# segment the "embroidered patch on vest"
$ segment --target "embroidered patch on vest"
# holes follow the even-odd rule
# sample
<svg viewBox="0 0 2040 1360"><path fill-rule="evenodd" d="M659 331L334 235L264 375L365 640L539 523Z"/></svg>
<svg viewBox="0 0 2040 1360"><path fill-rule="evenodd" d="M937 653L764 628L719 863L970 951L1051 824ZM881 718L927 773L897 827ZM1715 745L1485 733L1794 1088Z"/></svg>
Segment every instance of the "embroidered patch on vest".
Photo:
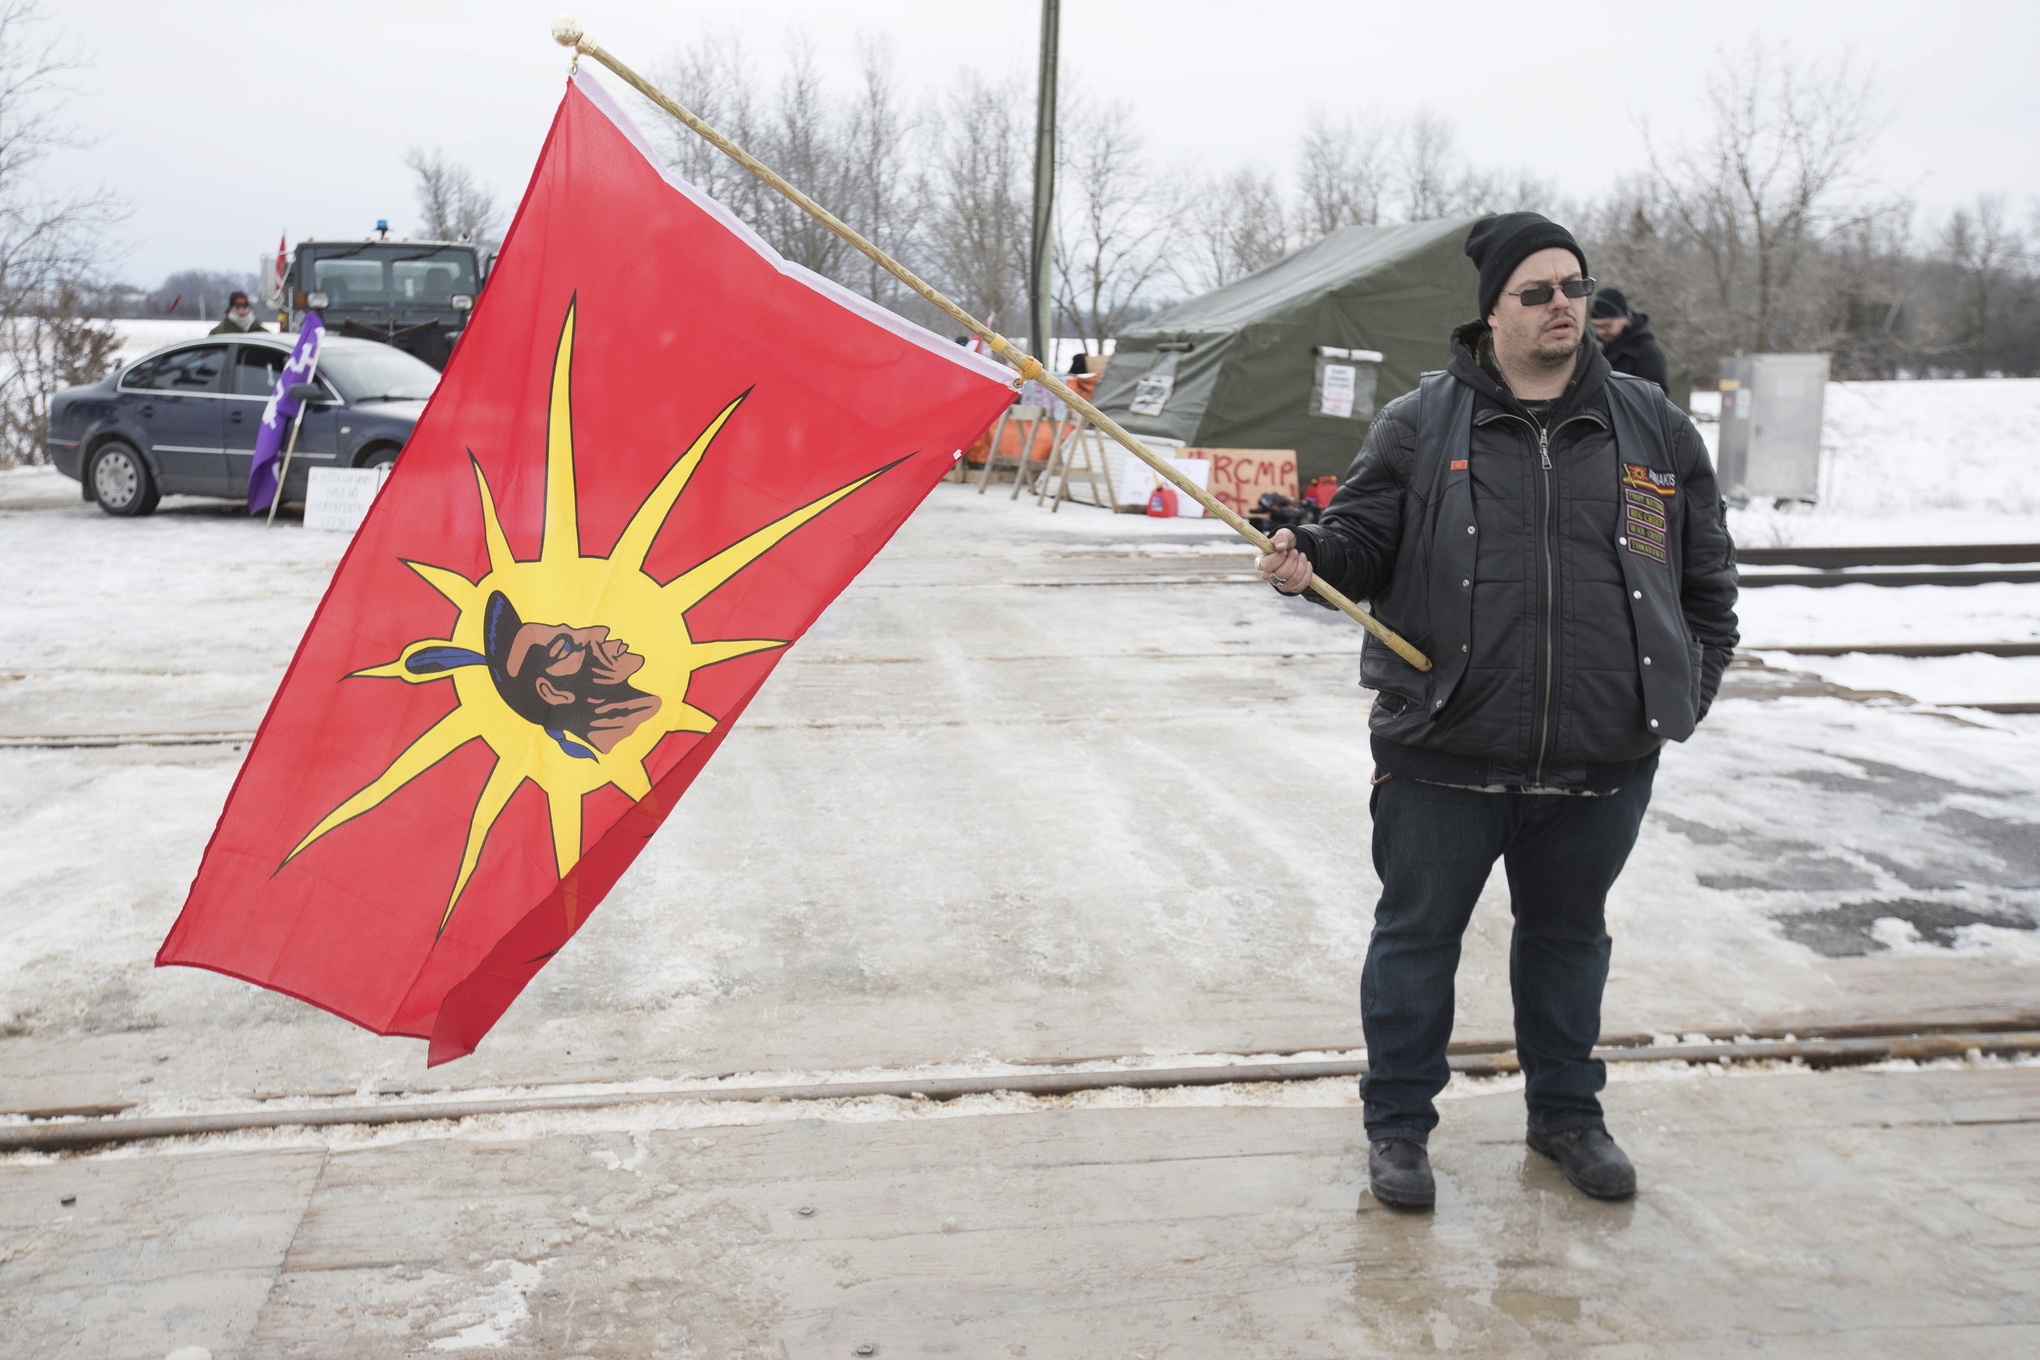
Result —
<svg viewBox="0 0 2040 1360"><path fill-rule="evenodd" d="M1640 504L1633 500L1627 506L1625 529L1630 551L1662 564L1668 561L1667 525L1664 516L1654 505Z"/></svg>
<svg viewBox="0 0 2040 1360"><path fill-rule="evenodd" d="M1469 460L1452 460L1449 465L1449 470L1454 471L1460 471L1467 470L1469 466Z"/></svg>
<svg viewBox="0 0 2040 1360"><path fill-rule="evenodd" d="M1651 492L1662 498L1670 498L1676 494L1676 474L1669 471L1658 471L1642 465L1623 463L1623 482L1625 486Z"/></svg>
<svg viewBox="0 0 2040 1360"><path fill-rule="evenodd" d="M1660 563L1668 562L1668 526L1662 497L1673 493L1660 491L1653 485L1649 491L1639 490L1627 484L1631 465L1625 465L1625 486L1623 495L1625 508L1625 533L1630 551ZM1655 474L1670 478L1673 474Z"/></svg>
<svg viewBox="0 0 2040 1360"><path fill-rule="evenodd" d="M1630 491L1626 493L1627 500L1626 509L1632 522L1640 521L1654 525L1662 530L1666 522L1664 513L1658 502L1642 493Z"/></svg>

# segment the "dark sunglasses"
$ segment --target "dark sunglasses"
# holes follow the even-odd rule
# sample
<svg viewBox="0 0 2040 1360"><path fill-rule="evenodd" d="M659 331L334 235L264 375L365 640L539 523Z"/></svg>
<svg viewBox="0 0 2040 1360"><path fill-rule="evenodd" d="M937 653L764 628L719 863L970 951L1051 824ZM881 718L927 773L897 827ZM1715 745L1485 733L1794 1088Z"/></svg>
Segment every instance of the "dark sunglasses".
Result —
<svg viewBox="0 0 2040 1360"><path fill-rule="evenodd" d="M1530 307L1542 306L1550 302L1556 292L1561 292L1569 299L1580 299L1590 296L1596 289L1596 281L1590 277L1565 281L1555 287L1551 285L1540 285L1511 293L1505 291L1504 295L1516 297L1523 306Z"/></svg>

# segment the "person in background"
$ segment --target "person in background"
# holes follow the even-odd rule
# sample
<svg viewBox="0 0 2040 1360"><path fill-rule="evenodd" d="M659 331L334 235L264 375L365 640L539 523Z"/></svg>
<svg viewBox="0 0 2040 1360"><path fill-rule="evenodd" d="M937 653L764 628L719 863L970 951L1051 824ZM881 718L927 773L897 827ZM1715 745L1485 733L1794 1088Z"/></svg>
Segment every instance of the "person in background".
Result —
<svg viewBox="0 0 2040 1360"><path fill-rule="evenodd" d="M1591 312L1591 325L1613 372L1645 378L1669 393L1669 374L1666 356L1653 333L1648 315L1632 313L1624 293L1617 288L1605 287L1596 291Z"/></svg>
<svg viewBox="0 0 2040 1360"><path fill-rule="evenodd" d="M238 291L231 293L227 310L223 319L210 333L214 335L266 331L264 327L255 319L249 299L245 293Z"/></svg>

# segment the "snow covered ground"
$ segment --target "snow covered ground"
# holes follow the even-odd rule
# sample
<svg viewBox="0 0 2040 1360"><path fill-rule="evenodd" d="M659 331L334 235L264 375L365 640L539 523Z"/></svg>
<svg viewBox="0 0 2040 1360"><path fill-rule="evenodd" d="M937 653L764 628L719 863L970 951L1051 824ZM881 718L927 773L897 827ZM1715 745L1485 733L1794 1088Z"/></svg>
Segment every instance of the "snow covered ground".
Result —
<svg viewBox="0 0 2040 1360"><path fill-rule="evenodd" d="M172 497L148 520L111 521L47 468L0 473L0 1111L106 1104L157 1114L473 1092L649 1089L731 1073L798 1082L1134 1055L1129 1065L1358 1044L1354 994L1373 895L1358 635L1346 620L1251 585L1249 559L1218 524L1046 510L945 485L790 657L639 864L473 1058L427 1073L418 1043L377 1039L300 1004L212 974L150 968L253 729L346 539L251 521L229 503ZM1446 1097L1437 1219L1370 1211L1350 1081L1024 1098L650 1106L372 1129L224 1134L66 1157L8 1156L10 1354L216 1354L734 1354L758 1349L997 1352L1018 1335L1040 1354L1150 1354L1155 1337L1221 1337L1229 1355L1578 1350L1586 1337L1645 1354L1712 1354L1733 1337L1809 1354L2023 1353L2031 1291L2016 1265L2032 1234L2029 1071L1978 1061L1844 1075L1618 1066L1607 1102L1646 1182L1636 1206L1588 1203L1521 1147L1517 1078L1456 1082ZM1613 898L1608 1031L2006 1015L2040 992L2040 720L1844 696L1781 670L1738 667L1702 732L1668 751L1638 848ZM2032 639L2038 586L1750 591L1745 632L1758 644ZM1939 703L2032 683L2024 666L1898 662L1763 655ZM1508 906L1499 880L1482 897L1458 979L1462 1038L1506 1035ZM1864 509L1823 522L1824 542L1914 538L1912 522ZM1970 508L1966 538L2036 537L2023 517Z"/></svg>
<svg viewBox="0 0 2040 1360"><path fill-rule="evenodd" d="M1917 644L2023 643L2040 640L2040 584L1988 584L1965 587L1920 586L1893 588L1865 585L1819 588L1777 586L1743 591L1738 604L1744 649L1761 655L1771 665L1813 674L1851 689L1894 691L1933 705L2040 702L2040 657L2001 658L1975 653L1952 657L1913 658L1857 653L1834 656L1793 655L1781 650L1788 647Z"/></svg>
<svg viewBox="0 0 2040 1360"><path fill-rule="evenodd" d="M1987 705L2040 701L2040 657L2003 658L1974 653L1950 657L1910 658L1857 653L1836 657L1808 657L1777 653L1760 653L1770 665L1817 673L1836 684L1858 690L1897 692L1936 706Z"/></svg>
<svg viewBox="0 0 2040 1360"><path fill-rule="evenodd" d="M1737 543L1751 547L1875 543L2040 542L2040 378L1830 383L1826 391L1821 498L1817 506L1780 509L1755 505L1730 515ZM1719 393L1695 394L1696 415L1715 415ZM1719 426L1703 419L1699 426L1712 449Z"/></svg>
<svg viewBox="0 0 2040 1360"><path fill-rule="evenodd" d="M2040 379L1831 383L1827 388L1821 501L1813 507L1754 505L1729 513L1739 547L2040 542ZM2025 642L2040 638L2040 587L2008 584L1967 587L1774 587L1744 592L1739 605L1745 647L1759 651L1784 646L1840 646L1856 644ZM1816 674L1849 688L1896 691L1932 704L2040 702L2040 659L1975 657L1913 659L1877 656L1791 657L1767 654L1770 663ZM1693 402L1710 449L1716 442L1718 393L1698 393Z"/></svg>
<svg viewBox="0 0 2040 1360"><path fill-rule="evenodd" d="M212 974L151 968L251 732L346 540L251 522L228 503L176 498L140 522L107 519L48 469L0 474L0 571L11 584L0 635L0 1089L14 1109L111 1101L168 1113L286 1094L668 1080L739 1071L787 1075L1071 1059L1346 1048L1358 1042L1354 995L1375 887L1367 851L1365 697L1352 683L1358 633L1338 615L1270 597L1220 525L1038 508L946 484L791 655L687 800L575 943L547 968L475 1057L425 1073L420 1044L376 1039L300 1004ZM1611 908L1618 944L1607 1019L1611 1032L1987 1011L2040 986L2040 718L1940 714L1905 703L1855 703L1769 672L1739 671L1699 737L1668 752L1651 820ZM1462 1035L1506 1034L1506 893L1497 880L1476 916L1461 972ZM2010 594L1961 624L1965 637L2018 611ZM1285 810L1301 790L1327 831L1303 829ZM1793 590L1804 613L1851 592Z"/></svg>

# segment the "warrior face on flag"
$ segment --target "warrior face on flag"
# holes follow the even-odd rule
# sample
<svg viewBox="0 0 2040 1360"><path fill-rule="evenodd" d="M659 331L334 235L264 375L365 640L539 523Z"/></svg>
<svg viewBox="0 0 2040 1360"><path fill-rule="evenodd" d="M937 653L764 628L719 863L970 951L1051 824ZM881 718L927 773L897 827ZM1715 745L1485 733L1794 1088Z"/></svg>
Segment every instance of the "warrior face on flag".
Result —
<svg viewBox="0 0 2040 1360"><path fill-rule="evenodd" d="M575 629L562 624L523 623L506 597L497 593L488 602L487 627L491 675L504 702L529 721L551 732L565 730L605 755L659 709L661 700L628 683L645 662L624 640L610 638L606 626Z"/></svg>
<svg viewBox="0 0 2040 1360"><path fill-rule="evenodd" d="M431 1038L433 1062L468 1053L546 960L567 942L664 820L782 656L1013 396L1008 372L778 257L724 208L666 175L616 104L585 74L572 83L497 263L442 381L335 577L250 752L180 918L157 960L230 972L310 1001L378 1031Z"/></svg>

